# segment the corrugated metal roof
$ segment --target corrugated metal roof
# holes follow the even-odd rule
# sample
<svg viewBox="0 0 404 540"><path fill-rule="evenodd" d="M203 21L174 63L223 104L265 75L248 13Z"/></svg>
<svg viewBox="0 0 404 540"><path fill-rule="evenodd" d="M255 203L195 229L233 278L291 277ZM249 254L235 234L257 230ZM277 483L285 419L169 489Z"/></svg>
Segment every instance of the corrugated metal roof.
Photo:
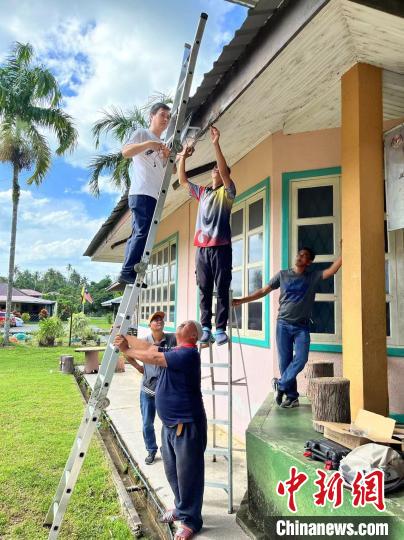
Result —
<svg viewBox="0 0 404 540"><path fill-rule="evenodd" d="M219 57L213 64L213 68L204 75L202 82L189 102L189 111L193 111L203 105L207 98L211 95L215 88L219 86L223 78L233 67L246 51L253 43L262 29L280 6L286 2L286 0L259 0L252 9L249 10L248 15L239 30L236 31L234 37L229 44L224 47Z"/></svg>

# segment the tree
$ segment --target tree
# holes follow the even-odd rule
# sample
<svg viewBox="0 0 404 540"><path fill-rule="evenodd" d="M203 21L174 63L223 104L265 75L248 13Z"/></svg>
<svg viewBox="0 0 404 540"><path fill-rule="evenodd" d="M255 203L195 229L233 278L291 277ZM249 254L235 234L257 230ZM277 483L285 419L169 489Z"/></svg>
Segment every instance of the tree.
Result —
<svg viewBox="0 0 404 540"><path fill-rule="evenodd" d="M0 68L0 161L8 163L12 166L12 216L6 311L4 345L9 343L10 312L14 273L18 207L20 195L19 175L24 170L33 171L26 183L40 186L51 164L51 150L42 130L52 131L56 136L58 146L56 150L57 156L74 149L77 139L77 132L73 125L72 118L60 108L62 96L58 83L50 70L42 65L33 63L33 47L29 44L22 44L17 42L8 58Z"/></svg>
<svg viewBox="0 0 404 540"><path fill-rule="evenodd" d="M95 141L95 145L98 150L100 143L101 136L111 135L113 140L118 143L121 147L130 137L137 128L148 128L148 114L151 107L154 103L161 102L168 104L172 104L172 98L162 93L157 93L150 97L148 103L143 107L139 108L135 107L131 110L125 112L117 107L112 107L108 110L103 110L103 117L95 123L92 130ZM89 183L91 192L98 197L100 192L99 185L99 178L103 173L110 175L110 180L113 185L124 191L129 189L130 183L129 168L132 160L124 158L120 150L117 152L96 155L90 163L89 167L91 175Z"/></svg>

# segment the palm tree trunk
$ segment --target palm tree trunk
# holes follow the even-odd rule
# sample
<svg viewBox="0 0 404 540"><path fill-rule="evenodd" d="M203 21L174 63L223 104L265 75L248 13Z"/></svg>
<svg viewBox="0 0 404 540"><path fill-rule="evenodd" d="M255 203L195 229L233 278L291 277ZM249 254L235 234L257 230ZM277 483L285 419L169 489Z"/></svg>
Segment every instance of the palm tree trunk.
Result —
<svg viewBox="0 0 404 540"><path fill-rule="evenodd" d="M5 329L4 340L4 345L9 345L10 322L11 306L13 286L15 263L16 238L18 207L20 195L20 188L18 180L19 170L16 164L14 164L13 171L12 199L13 205L11 233L10 248L9 263L8 284L6 304Z"/></svg>

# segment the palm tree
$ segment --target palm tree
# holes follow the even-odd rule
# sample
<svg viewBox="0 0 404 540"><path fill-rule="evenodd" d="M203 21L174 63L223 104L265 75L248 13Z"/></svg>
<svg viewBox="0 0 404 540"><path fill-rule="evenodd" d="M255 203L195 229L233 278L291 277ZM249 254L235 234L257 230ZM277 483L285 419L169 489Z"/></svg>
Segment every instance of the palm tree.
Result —
<svg viewBox="0 0 404 540"><path fill-rule="evenodd" d="M58 83L52 73L42 65L33 64L33 49L31 45L16 42L11 54L0 68L0 161L8 163L12 166L12 218L5 328L4 345L9 343L10 314L15 265L15 254L18 207L20 195L19 174L24 170L33 170L32 174L27 180L27 184L41 184L50 166L51 160L51 150L43 132L44 128L54 133L58 143L56 154L61 155L74 149L77 139L77 132L73 125L71 117L60 108L62 96Z"/></svg>
<svg viewBox="0 0 404 540"><path fill-rule="evenodd" d="M145 106L140 108L136 107L130 110L125 112L121 109L113 106L108 110L103 110L103 117L96 121L92 130L97 150L100 145L100 140L102 136L110 135L121 147L137 128L148 128L148 114L150 109L154 103L160 102L168 104L172 104L172 97L163 93L156 93L150 97L148 102ZM100 195L99 179L102 174L106 173L110 175L110 180L112 184L123 191L129 189L130 182L129 169L132 160L124 158L119 150L118 152L106 153L95 156L90 163L89 167L91 175L89 183L91 192L96 196Z"/></svg>

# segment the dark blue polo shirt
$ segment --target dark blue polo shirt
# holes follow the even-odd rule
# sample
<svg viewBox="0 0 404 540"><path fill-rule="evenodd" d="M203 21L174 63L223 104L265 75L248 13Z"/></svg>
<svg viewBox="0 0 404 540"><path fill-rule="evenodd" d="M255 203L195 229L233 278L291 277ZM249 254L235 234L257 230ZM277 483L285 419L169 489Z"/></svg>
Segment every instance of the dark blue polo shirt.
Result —
<svg viewBox="0 0 404 540"><path fill-rule="evenodd" d="M183 423L195 422L204 418L205 414L201 390L201 364L200 355L197 349L192 347L178 347L168 351L163 351L167 365L167 367L162 369L157 384L155 401L157 412L163 423L168 426Z"/></svg>

